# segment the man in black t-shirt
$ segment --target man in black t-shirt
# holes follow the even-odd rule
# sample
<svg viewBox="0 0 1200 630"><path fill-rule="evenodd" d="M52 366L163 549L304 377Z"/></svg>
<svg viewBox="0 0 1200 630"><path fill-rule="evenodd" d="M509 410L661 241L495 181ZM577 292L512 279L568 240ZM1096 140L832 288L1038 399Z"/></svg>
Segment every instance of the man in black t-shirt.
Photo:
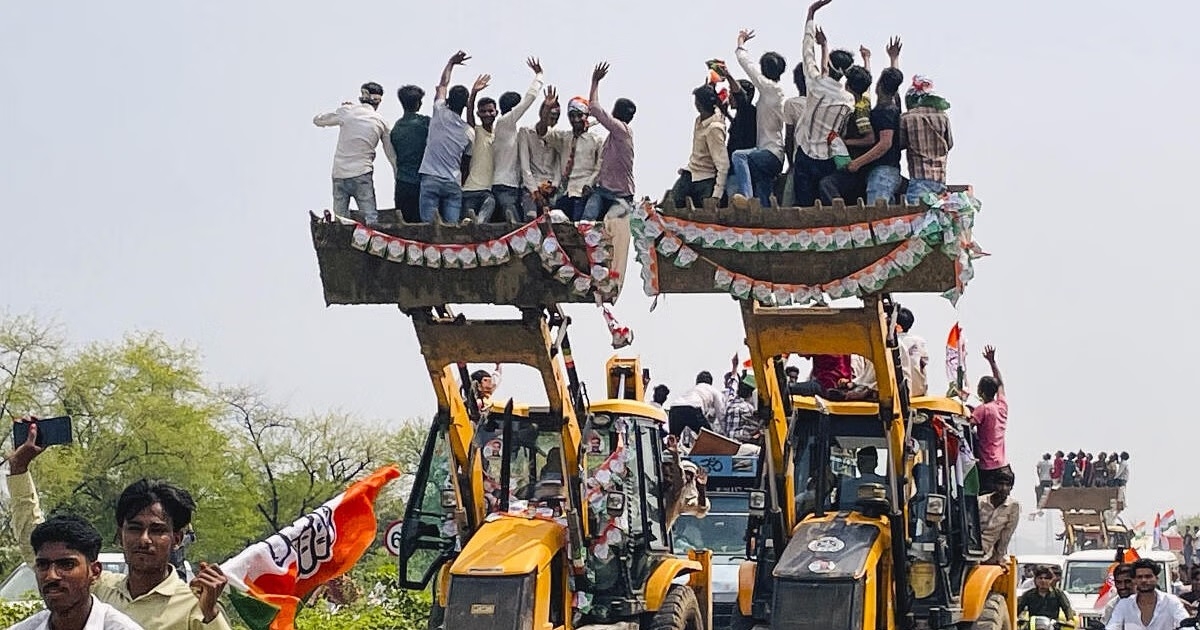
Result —
<svg viewBox="0 0 1200 630"><path fill-rule="evenodd" d="M1064 592L1053 585L1054 575L1050 568L1046 566L1039 566L1035 571L1035 588L1027 591L1018 598L1017 607L1018 615L1022 612L1027 610L1030 616L1039 616L1057 620L1060 614L1068 621L1073 620L1074 616L1069 600Z"/></svg>
<svg viewBox="0 0 1200 630"><path fill-rule="evenodd" d="M898 90L904 80L904 75L898 68L890 67L883 70L876 84L877 105L873 109L870 116L871 123L876 135L876 144L864 154L852 160L847 169L851 173L865 172L866 182L866 203L872 204L881 199L888 203L894 200L903 180L900 171L901 150L899 140L900 112L897 99Z"/></svg>

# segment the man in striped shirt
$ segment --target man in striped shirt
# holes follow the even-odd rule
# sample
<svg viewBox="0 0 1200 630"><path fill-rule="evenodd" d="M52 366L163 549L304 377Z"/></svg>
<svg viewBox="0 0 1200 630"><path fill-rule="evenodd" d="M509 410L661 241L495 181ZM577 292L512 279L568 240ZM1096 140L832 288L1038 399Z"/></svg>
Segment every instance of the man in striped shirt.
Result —
<svg viewBox="0 0 1200 630"><path fill-rule="evenodd" d="M934 93L932 80L920 75L913 77L913 85L906 94L907 111L900 118L900 147L907 150L909 174L906 202L911 205L919 204L927 194L939 195L945 191L947 153L954 147L949 118L946 112L951 106L946 100Z"/></svg>
<svg viewBox="0 0 1200 630"><path fill-rule="evenodd" d="M814 19L816 11L833 0L818 0L809 7L803 42L803 60L807 89L806 105L796 125L796 151L793 170L795 205L803 207L813 205L818 196L820 180L836 171L830 148L830 135L840 132L854 105L854 97L842 84L841 79L854 62L853 54L839 49L830 53L828 72L823 72L815 53L817 34Z"/></svg>

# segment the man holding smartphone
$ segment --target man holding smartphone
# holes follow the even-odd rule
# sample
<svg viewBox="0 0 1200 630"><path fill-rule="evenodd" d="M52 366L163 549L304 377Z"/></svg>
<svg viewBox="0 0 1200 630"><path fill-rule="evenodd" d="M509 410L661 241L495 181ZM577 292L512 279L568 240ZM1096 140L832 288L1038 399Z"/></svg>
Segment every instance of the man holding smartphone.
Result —
<svg viewBox="0 0 1200 630"><path fill-rule="evenodd" d="M143 479L128 486L117 501L115 517L128 571L125 575L103 572L91 590L98 599L133 619L147 630L230 630L230 625L217 601L228 580L216 564L200 563L200 570L190 585L181 580L170 562L171 551L183 542L184 531L190 523L195 504L188 492L167 482ZM28 470L30 463L46 448L37 445L37 419L22 419L30 423L27 439L10 455L7 485L10 496L13 528L25 560L33 567L35 560L30 540L33 529L44 520L35 486Z"/></svg>

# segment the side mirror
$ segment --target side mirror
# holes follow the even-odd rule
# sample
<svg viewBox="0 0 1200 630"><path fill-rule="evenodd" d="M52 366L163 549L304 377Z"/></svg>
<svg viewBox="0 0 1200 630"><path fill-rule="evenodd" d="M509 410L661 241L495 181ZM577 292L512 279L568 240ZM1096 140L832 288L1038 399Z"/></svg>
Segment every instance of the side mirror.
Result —
<svg viewBox="0 0 1200 630"><path fill-rule="evenodd" d="M947 498L943 495L931 494L926 496L926 520L930 523L935 525L941 522L945 517Z"/></svg>

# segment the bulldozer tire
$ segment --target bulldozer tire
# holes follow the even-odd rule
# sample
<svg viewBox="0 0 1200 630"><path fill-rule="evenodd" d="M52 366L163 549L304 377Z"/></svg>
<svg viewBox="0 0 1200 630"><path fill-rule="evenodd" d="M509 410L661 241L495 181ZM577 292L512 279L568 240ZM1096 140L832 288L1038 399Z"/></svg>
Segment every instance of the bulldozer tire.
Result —
<svg viewBox="0 0 1200 630"><path fill-rule="evenodd" d="M759 627L764 627L759 624L751 617L747 617L742 614L740 608L736 604L727 630L753 630ZM724 629L715 629L722 630Z"/></svg>
<svg viewBox="0 0 1200 630"><path fill-rule="evenodd" d="M694 591L689 587L677 584L672 584L669 589L660 609L649 616L641 625L642 630L704 630L705 624Z"/></svg>
<svg viewBox="0 0 1200 630"><path fill-rule="evenodd" d="M970 630L1012 630L1012 624L1008 614L1008 607L1003 595L996 593L990 593L979 617L975 622L964 626Z"/></svg>

